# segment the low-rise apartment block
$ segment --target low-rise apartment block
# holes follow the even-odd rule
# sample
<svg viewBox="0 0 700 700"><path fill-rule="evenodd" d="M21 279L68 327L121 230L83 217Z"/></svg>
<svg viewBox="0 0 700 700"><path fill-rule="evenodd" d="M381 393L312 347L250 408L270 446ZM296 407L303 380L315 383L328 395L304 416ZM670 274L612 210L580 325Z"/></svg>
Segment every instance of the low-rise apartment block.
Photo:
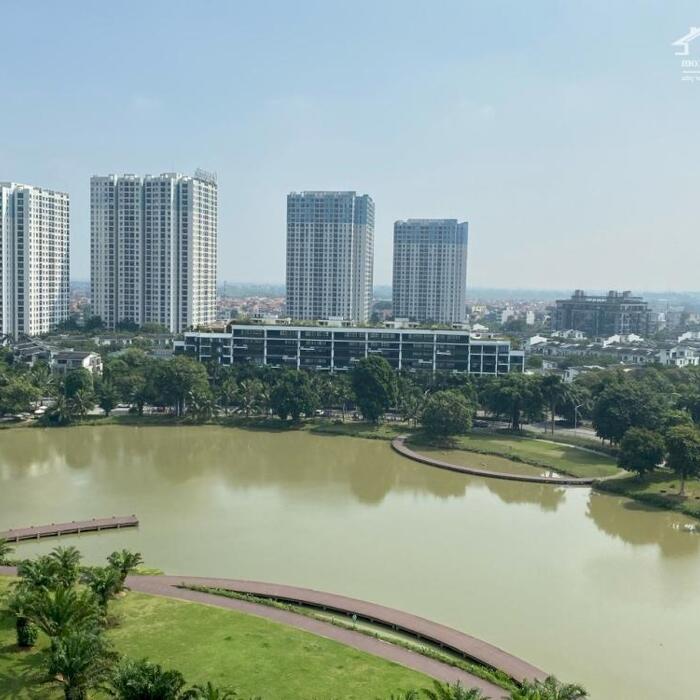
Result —
<svg viewBox="0 0 700 700"><path fill-rule="evenodd" d="M176 351L206 362L212 361L228 365L249 363L271 367L333 372L349 371L363 358L373 355L384 357L394 369L409 371L444 371L494 376L523 371L524 352L512 350L509 340L490 338L472 338L467 330L444 330L313 326L245 325L232 324L225 333L188 332L176 347Z"/></svg>

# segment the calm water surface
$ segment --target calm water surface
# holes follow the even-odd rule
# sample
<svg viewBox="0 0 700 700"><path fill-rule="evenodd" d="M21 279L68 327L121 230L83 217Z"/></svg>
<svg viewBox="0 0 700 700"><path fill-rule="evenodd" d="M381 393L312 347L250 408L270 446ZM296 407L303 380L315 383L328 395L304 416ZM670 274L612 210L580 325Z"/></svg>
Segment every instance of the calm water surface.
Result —
<svg viewBox="0 0 700 700"><path fill-rule="evenodd" d="M645 510L632 502L579 489L472 478L428 467L397 456L385 442L291 432L276 434L220 428L109 428L0 430L0 529L54 521L133 513L140 517L141 528L63 540L78 545L92 562L122 545L143 552L147 564L172 573L248 578L313 587L375 601L432 618L486 639L566 679L583 682L597 700L651 700L698 697L697 660L700 647L700 537L678 528L689 521L676 514ZM20 546L26 556L55 547L56 539Z"/></svg>

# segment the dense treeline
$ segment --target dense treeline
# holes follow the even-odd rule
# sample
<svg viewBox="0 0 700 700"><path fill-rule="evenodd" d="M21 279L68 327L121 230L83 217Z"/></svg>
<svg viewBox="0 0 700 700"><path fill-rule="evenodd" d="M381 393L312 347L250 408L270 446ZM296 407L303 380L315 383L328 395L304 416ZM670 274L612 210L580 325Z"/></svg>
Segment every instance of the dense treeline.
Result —
<svg viewBox="0 0 700 700"><path fill-rule="evenodd" d="M447 373L394 373L384 359L375 355L362 360L350 373L333 375L251 365L202 364L182 355L167 360L151 358L141 349L132 348L106 357L103 375L94 379L86 370L75 370L60 378L52 376L46 364L38 363L32 368L12 364L10 353L0 354L0 414L12 414L30 410L42 396L56 399L43 420L59 425L84 417L97 403L107 415L119 404L128 405L133 413L142 414L147 406L193 421L206 421L217 415L272 416L295 422L320 412L343 419L349 413L375 423L388 413L439 438L468 431L477 412L506 422L512 430L520 430L524 423L548 419L553 433L558 419L573 425L589 419L599 438L619 448L620 466L642 473L664 462L680 476L682 489L684 479L700 472L700 436L696 428L700 418L700 368L669 368L651 367L628 370L617 368L590 372L567 384L552 374L512 374L499 377L472 377Z"/></svg>

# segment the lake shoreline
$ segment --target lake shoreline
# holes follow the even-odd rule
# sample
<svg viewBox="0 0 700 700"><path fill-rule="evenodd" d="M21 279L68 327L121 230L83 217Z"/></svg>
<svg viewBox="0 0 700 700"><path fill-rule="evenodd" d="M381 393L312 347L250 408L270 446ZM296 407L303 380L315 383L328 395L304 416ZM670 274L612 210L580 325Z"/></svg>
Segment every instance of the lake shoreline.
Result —
<svg viewBox="0 0 700 700"><path fill-rule="evenodd" d="M140 415L131 414L105 417L91 417L66 425L48 425L35 421L1 425L0 430L19 429L61 429L81 427L181 427L214 426L236 428L258 432L283 433L301 431L316 435L341 436L389 442L408 431L407 444L418 447L422 445L435 447L436 443L425 439L418 430L409 428L404 424L381 423L377 425L358 421L335 422L328 419L314 419L297 423L283 422L277 418L225 416L205 422L195 422L187 419L169 415ZM616 477L598 481L589 487L607 495L621 496L659 510L675 512L700 520L700 481L698 481L698 493L682 498L673 492L673 477L658 473L641 478L621 472ZM458 448L466 453L499 457L515 462L545 469L552 469L568 476L580 477L582 472L520 457L504 451ZM517 438L590 452L598 456L609 459L610 455L594 449L530 435L516 435ZM485 432L489 436L497 433ZM650 488L654 483L657 489Z"/></svg>

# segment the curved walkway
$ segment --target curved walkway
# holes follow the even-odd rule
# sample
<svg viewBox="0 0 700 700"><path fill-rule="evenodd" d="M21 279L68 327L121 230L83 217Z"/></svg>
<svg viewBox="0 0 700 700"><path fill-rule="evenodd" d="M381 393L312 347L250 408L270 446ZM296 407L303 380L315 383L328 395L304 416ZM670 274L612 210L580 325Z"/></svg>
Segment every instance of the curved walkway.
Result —
<svg viewBox="0 0 700 700"><path fill-rule="evenodd" d="M458 465L432 458L414 451L405 445L405 436L398 436L392 440L391 445L395 451L408 458L431 466L460 473L490 478L501 479L515 481L566 486L591 486L602 479L594 477L579 478L563 475L559 477L551 477L508 473L492 471Z"/></svg>
<svg viewBox="0 0 700 700"><path fill-rule="evenodd" d="M498 700L506 696L506 692L498 686L460 669L375 637L290 611L256 603L188 589L180 586L198 586L223 589L357 616L362 619L388 626L456 653L490 667L500 669L517 681L534 678L543 679L546 673L494 646L453 629L407 613L359 600L302 588L257 582L214 578L167 576L129 576L126 584L134 591L240 611L294 627L330 639L399 664L444 682L459 682L466 687L479 689L489 697ZM15 567L0 567L0 575L16 575Z"/></svg>
<svg viewBox="0 0 700 700"><path fill-rule="evenodd" d="M183 585L222 589L280 601L287 603L309 606L350 616L355 615L362 620L383 625L438 646L486 666L500 670L519 682L534 678L543 679L546 675L543 671L493 645L448 627L414 615L376 604L344 596L327 593L305 588L251 581L213 578L166 576L141 577L129 578L129 586L136 590L147 592L167 591L169 596L174 589L181 592L187 589L176 588ZM300 616L293 613L295 619Z"/></svg>

